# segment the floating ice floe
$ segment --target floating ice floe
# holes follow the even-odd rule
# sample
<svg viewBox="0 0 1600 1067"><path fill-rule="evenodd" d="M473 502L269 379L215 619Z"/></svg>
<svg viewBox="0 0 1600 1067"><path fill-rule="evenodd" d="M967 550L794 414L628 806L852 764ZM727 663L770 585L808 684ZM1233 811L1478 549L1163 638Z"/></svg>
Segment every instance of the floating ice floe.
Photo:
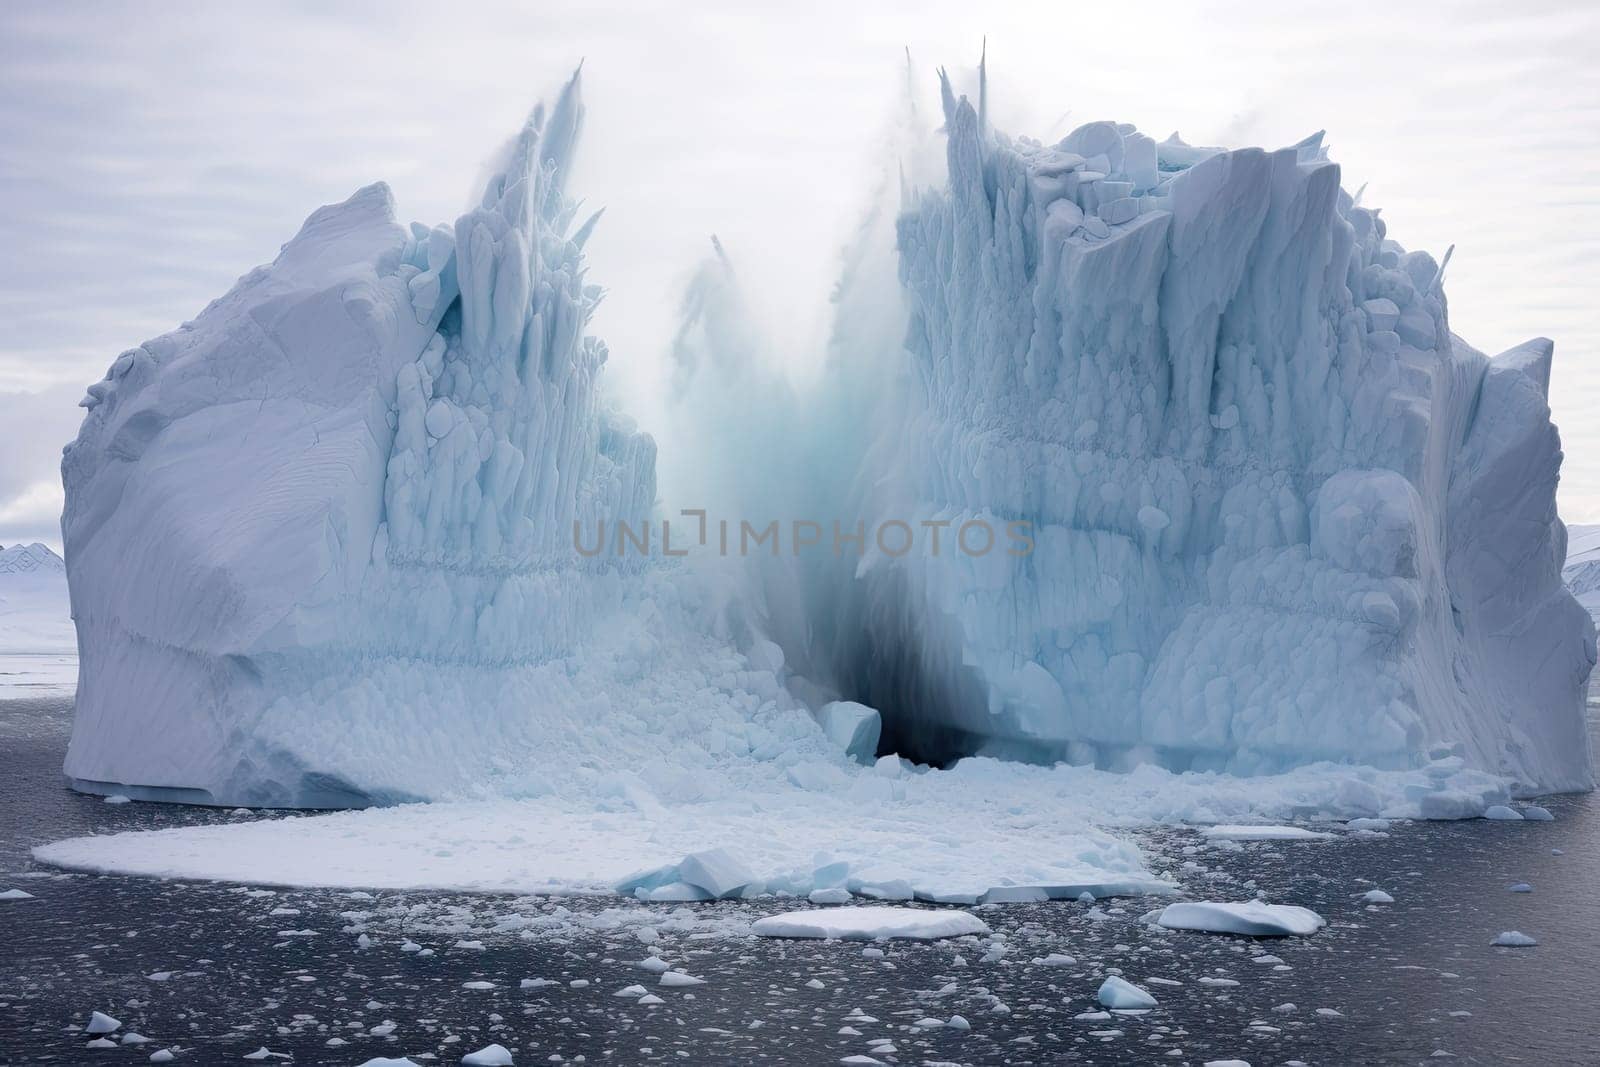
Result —
<svg viewBox="0 0 1600 1067"><path fill-rule="evenodd" d="M1202 835L1209 840L1254 841L1318 841L1332 839L1336 835L1323 831L1315 831L1296 826L1278 825L1218 825L1204 828Z"/></svg>
<svg viewBox="0 0 1600 1067"><path fill-rule="evenodd" d="M1156 924L1169 929L1199 931L1261 937L1288 936L1309 936L1325 925L1325 920L1315 912L1304 907L1250 901L1246 902L1182 902L1168 905L1156 919Z"/></svg>
<svg viewBox="0 0 1600 1067"><path fill-rule="evenodd" d="M1492 946L1507 947L1534 947L1539 943L1535 938L1517 931L1504 931L1497 935L1492 942Z"/></svg>
<svg viewBox="0 0 1600 1067"><path fill-rule="evenodd" d="M752 933L766 937L856 940L897 939L929 940L970 935L984 935L990 932L988 925L970 912L942 909L922 909L870 906L853 906L788 912L760 919L752 924Z"/></svg>
<svg viewBox="0 0 1600 1067"><path fill-rule="evenodd" d="M1146 991L1120 977L1113 975L1107 977L1098 989L1097 998L1102 1005L1113 1010L1138 1010L1153 1009L1158 1005L1156 999Z"/></svg>

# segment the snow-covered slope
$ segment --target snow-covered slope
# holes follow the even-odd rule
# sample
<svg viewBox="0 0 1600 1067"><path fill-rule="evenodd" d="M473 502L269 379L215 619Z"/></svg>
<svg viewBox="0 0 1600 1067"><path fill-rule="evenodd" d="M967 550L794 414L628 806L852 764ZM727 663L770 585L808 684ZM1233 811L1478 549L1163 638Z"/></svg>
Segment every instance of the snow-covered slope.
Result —
<svg viewBox="0 0 1600 1067"><path fill-rule="evenodd" d="M1343 192L1318 135L1280 151L1201 149L1109 122L1088 123L1055 146L999 135L945 85L948 187L917 194L900 222L901 276L913 303L908 339L917 397L864 507L912 523L1025 525L1032 551L1005 537L988 555L871 554L861 647L840 688L885 712L885 736L936 738L944 757L977 750L1125 768L1140 762L1256 774L1321 758L1398 768L1447 751L1532 789L1579 789L1592 783L1580 695L1594 659L1592 625L1560 582L1566 535L1554 505L1561 452L1546 402L1552 345L1538 338L1490 360L1450 332L1438 261L1387 239L1385 221Z"/></svg>
<svg viewBox="0 0 1600 1067"><path fill-rule="evenodd" d="M816 795L910 804L907 795L848 757L808 713L838 697L882 712L881 748L939 762L978 753L1172 771L1285 772L1324 760L1384 768L1401 778L1318 770L1325 811L1474 812L1504 787L1462 767L1504 775L1525 790L1584 787L1592 781L1577 696L1594 658L1592 628L1559 581L1565 539L1552 496L1561 454L1545 401L1551 345L1538 340L1490 361L1448 332L1438 263L1386 240L1379 217L1351 202L1316 140L1282 151L1200 149L1093 122L1054 147L1002 137L947 89L948 182L912 196L898 225L901 293L860 289L890 257L863 255L841 289L833 355L845 364L904 307L910 327L884 374L839 374L810 401L745 382L699 346L751 341L720 275L705 283L700 333L677 346L690 424L722 411L736 438L695 489L771 509L850 501L866 523L1025 524L1031 552L883 553L845 564L750 566L582 549L597 526L639 528L655 507L655 444L600 399L604 344L584 332L601 291L586 278L584 223L564 188L582 113L575 81L509 145L478 205L450 226L399 226L383 184L315 212L282 252L179 330L122 355L89 393L84 428L63 459L68 567L82 656L77 718L66 770L83 788L227 804L345 805L418 799L540 797L536 820L555 825L583 810L635 809L678 848L674 803L723 812L729 833L761 833L741 810L804 812ZM927 828L1019 782L985 764L916 780ZM1059 879L1084 867L1137 875L1132 855L1087 831L1052 841ZM794 452L780 435L810 426L827 449ZM619 837L575 881L611 877Z"/></svg>
<svg viewBox="0 0 1600 1067"><path fill-rule="evenodd" d="M70 654L76 652L76 638L71 622L65 564L47 545L37 543L0 548L0 655L16 653L41 653Z"/></svg>

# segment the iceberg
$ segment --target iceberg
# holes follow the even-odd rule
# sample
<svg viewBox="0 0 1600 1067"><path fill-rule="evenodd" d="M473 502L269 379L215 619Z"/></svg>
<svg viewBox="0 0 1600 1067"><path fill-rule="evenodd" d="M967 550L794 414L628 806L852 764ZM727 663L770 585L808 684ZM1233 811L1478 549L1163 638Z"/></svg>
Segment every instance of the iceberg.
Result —
<svg viewBox="0 0 1600 1067"><path fill-rule="evenodd" d="M1384 220L1343 192L1319 136L1275 152L1197 147L1094 121L1053 145L1004 135L943 79L944 175L910 171L894 211L874 213L846 267L821 385L798 393L729 356L761 345L723 250L693 284L672 389L709 441L661 453L706 501L760 518L860 520L860 552L801 554L789 533L745 559L722 560L678 513L657 498L657 443L607 398L584 245L597 223L566 188L583 115L577 75L504 148L476 205L450 225L402 225L381 182L313 213L280 253L179 329L122 354L84 399L84 426L64 455L66 568L80 652L78 705L65 773L85 791L207 804L388 810L58 842L35 853L61 866L300 884L422 885L508 891L603 890L680 899L788 892L969 903L1169 889L1108 826L1476 815L1514 795L1592 785L1581 694L1595 657L1593 624L1560 582L1566 535L1553 504L1561 452L1546 400L1552 345L1539 339L1490 359L1450 333L1439 261L1389 240ZM891 526L915 536L914 552L883 540Z"/></svg>
<svg viewBox="0 0 1600 1067"><path fill-rule="evenodd" d="M64 561L46 545L36 542L26 545L0 546L0 654L25 653L72 653L77 649L68 604L68 592Z"/></svg>
<svg viewBox="0 0 1600 1067"><path fill-rule="evenodd" d="M37 542L0 547L0 698L71 694L78 674L76 635L73 629L64 561L46 545Z"/></svg>
<svg viewBox="0 0 1600 1067"><path fill-rule="evenodd" d="M1591 622L1560 581L1567 534L1554 508L1561 449L1546 403L1553 344L1537 338L1490 359L1450 332L1441 261L1390 239L1385 219L1345 193L1319 133L1283 150L1199 148L1112 122L1087 123L1055 145L1001 134L943 80L947 182L911 191L897 227L912 396L870 460L868 517L942 530L964 550L896 552L876 545L861 566L856 655L840 662L841 690L881 713L884 737L912 738L910 756L938 763L978 753L1124 769L1143 763L1257 776L1320 760L1404 769L1444 755L1512 780L1523 793L1593 786L1581 695L1595 657Z"/></svg>
<svg viewBox="0 0 1600 1067"><path fill-rule="evenodd" d="M583 115L575 76L549 114L538 108L509 147L477 206L448 227L398 226L389 188L377 183L313 214L271 265L254 270L183 328L122 354L86 397L83 429L64 454L64 535L81 658L76 722L65 771L82 788L207 803L336 807L441 796L483 785L536 741L514 736L552 703L576 710L602 695L576 682L562 656L595 645L607 619L655 611L638 566L572 551L572 528L602 519L639 525L654 501L654 442L602 405L597 385L607 348L583 330L602 292L586 280L582 249L596 218L578 223L563 186ZM623 670L640 670L643 650L622 648Z"/></svg>

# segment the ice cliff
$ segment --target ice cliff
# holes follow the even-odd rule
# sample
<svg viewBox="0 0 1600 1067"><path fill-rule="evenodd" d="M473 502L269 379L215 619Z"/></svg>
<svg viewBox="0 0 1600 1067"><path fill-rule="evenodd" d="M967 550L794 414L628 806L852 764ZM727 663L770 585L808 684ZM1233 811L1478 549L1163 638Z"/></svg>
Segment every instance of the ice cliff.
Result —
<svg viewBox="0 0 1600 1067"><path fill-rule="evenodd" d="M607 556L591 562L571 551L571 524L599 517L639 521L654 502L653 442L601 408L596 383L607 349L584 329L601 291L585 280L582 249L595 219L577 225L563 186L582 116L575 77L548 115L536 110L474 208L450 226L398 226L389 189L377 183L314 213L271 265L256 269L184 327L121 355L85 399L86 422L62 461L68 500L63 525L82 658L75 730L65 772L82 783L155 787L196 800L324 805L441 795L473 776L503 743L493 700L513 674L535 714L564 654L589 641L597 619L619 612L630 587Z"/></svg>
<svg viewBox="0 0 1600 1067"><path fill-rule="evenodd" d="M1250 774L1323 759L1396 767L1444 752L1534 787L1581 788L1591 783L1580 692L1594 659L1587 618L1559 581L1566 536L1553 505L1561 454L1546 402L1552 343L1538 338L1490 360L1450 332L1438 261L1388 239L1384 220L1345 194L1318 135L1282 151L1202 149L1105 121L1082 126L1055 146L1002 136L945 84L948 187L915 195L899 223L902 280L913 303L907 342L917 399L874 496L956 531L968 520L1028 520L1035 549L1025 557L876 559L866 578L884 591L868 603L900 624L863 628L871 644L853 670L857 698L915 720L909 730L955 751L1004 751L1123 768L1140 762Z"/></svg>
<svg viewBox="0 0 1600 1067"><path fill-rule="evenodd" d="M388 188L376 184L315 213L272 263L178 330L120 356L89 393L81 436L65 452L63 525L81 653L77 720L65 770L81 787L214 802L339 805L494 793L698 796L697 768L851 764L812 718L834 699L879 709L881 749L940 764L975 753L1128 768L1266 774L1325 760L1399 770L1467 766L1509 778L1525 791L1584 788L1592 783L1580 694L1594 659L1593 625L1560 583L1566 533L1553 506L1561 453L1547 404L1551 343L1537 340L1490 359L1450 333L1440 267L1342 190L1318 137L1276 152L1162 142L1115 123L1081 126L1058 145L1009 138L991 129L981 106L943 91L948 173L941 188L908 187L894 238L899 292L847 277L837 301L836 365L884 335L884 308L903 309L884 381L897 395L827 387L800 402L779 389L727 385L738 373L708 357L697 337L746 338L720 274L696 290L700 334L679 337L677 386L739 425L741 463L703 494L940 528L947 549L719 572L675 559L574 551L573 532L656 518L655 444L600 399L606 350L585 331L601 292L587 281L582 224L564 186L582 115L575 81L511 143L479 203L451 227L396 222ZM849 426L852 434L814 433L809 467L748 444L781 425ZM1030 552L951 551L966 523L1030 531Z"/></svg>

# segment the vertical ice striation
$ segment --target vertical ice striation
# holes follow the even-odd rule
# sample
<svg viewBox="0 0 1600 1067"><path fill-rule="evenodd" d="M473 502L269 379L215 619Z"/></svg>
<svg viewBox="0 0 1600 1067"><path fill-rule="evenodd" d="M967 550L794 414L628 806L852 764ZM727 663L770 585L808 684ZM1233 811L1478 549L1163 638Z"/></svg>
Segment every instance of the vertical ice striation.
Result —
<svg viewBox="0 0 1600 1067"><path fill-rule="evenodd" d="M948 185L914 194L900 222L901 277L912 302L907 342L917 390L910 415L886 434L899 453L886 467L886 493L931 522L1029 523L1032 553L872 559L863 622L867 645L852 695L903 720L884 730L935 736L964 749L1123 767L1139 762L1257 774L1324 759L1403 768L1446 750L1533 788L1576 788L1591 784L1580 693L1594 657L1584 614L1558 581L1565 539L1553 502L1561 451L1545 400L1551 344L1540 339L1491 360L1450 334L1438 262L1387 239L1384 221L1345 194L1318 135L1280 151L1193 148L1174 136L1160 143L1125 124L1090 122L1054 146L1002 136L944 82Z"/></svg>

